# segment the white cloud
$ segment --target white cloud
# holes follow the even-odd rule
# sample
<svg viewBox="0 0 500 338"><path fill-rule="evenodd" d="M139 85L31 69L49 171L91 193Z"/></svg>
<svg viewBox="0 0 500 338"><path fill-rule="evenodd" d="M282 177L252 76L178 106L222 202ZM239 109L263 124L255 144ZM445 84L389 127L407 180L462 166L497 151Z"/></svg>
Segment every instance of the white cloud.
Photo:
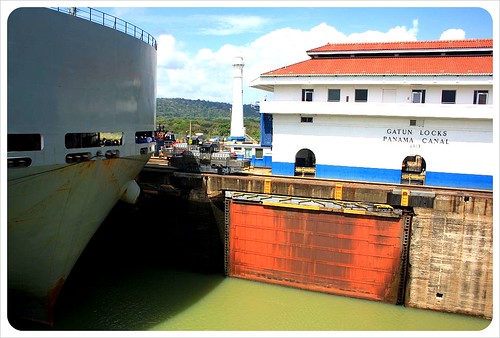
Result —
<svg viewBox="0 0 500 338"><path fill-rule="evenodd" d="M464 31L461 29L448 29L441 34L440 39L441 40L460 40L465 39L465 31Z"/></svg>
<svg viewBox="0 0 500 338"><path fill-rule="evenodd" d="M418 20L414 20L412 28L408 29L404 26L399 26L392 28L386 32L374 31L368 31L361 33L355 33L351 34L348 38L349 42L384 42L407 41L417 41L418 25Z"/></svg>
<svg viewBox="0 0 500 338"><path fill-rule="evenodd" d="M159 58L158 85L158 97L179 97L227 102L232 102L232 62L235 56L242 56L245 64L244 71L244 103L255 102L270 93L247 87L248 83L263 73L294 63L309 59L305 51L331 43L398 41L415 41L418 30L418 21L414 20L411 28L399 26L390 29L386 32L369 31L347 35L326 23L322 23L308 30L289 28L277 29L241 46L227 44L216 50L200 49L196 55L190 56L180 50L178 45L173 37L167 36L159 39Z"/></svg>
<svg viewBox="0 0 500 338"><path fill-rule="evenodd" d="M175 45L168 45L169 39L159 39L158 51L163 43L163 53L159 53L163 62L158 61L157 84L157 97L179 97L193 99L201 99L213 101L231 102L231 96L227 92L232 93L231 62L232 58L239 53L238 47L229 45L224 46L217 51L213 51L206 48L200 49L196 55L190 57L186 54L175 49ZM169 50L170 54L165 51Z"/></svg>
<svg viewBox="0 0 500 338"><path fill-rule="evenodd" d="M188 60L188 55L180 50L183 46L179 46L176 40L172 35L168 35L164 34L159 36L157 40L158 44L157 55L157 63L158 67L171 68L183 68Z"/></svg>

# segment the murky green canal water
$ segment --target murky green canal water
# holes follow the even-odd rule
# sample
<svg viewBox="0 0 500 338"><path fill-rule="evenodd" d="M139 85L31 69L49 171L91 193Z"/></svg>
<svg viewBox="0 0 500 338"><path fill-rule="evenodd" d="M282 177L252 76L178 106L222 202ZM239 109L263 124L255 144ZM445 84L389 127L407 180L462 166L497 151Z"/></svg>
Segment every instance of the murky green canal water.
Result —
<svg viewBox="0 0 500 338"><path fill-rule="evenodd" d="M66 304L58 319L57 329L66 330L181 330L264 331L284 331L293 330L304 331L367 330L371 331L382 330L483 330L490 322L476 318L407 308L374 302L316 293L232 278L225 278L219 274L208 275L149 267L136 270L126 277L122 275L119 279L108 278L97 285L81 288L77 294L71 296L71 304Z"/></svg>
<svg viewBox="0 0 500 338"><path fill-rule="evenodd" d="M490 321L473 317L422 310L289 288L227 277L223 273L223 246L215 225L199 220L208 218L209 210L199 205L186 206L175 200L148 199L135 208L122 205L115 208L89 245L66 283L56 308L55 330L127 331L132 330L169 333L223 331L253 331L256 336L261 331L326 331L336 335L334 331L439 331L440 336L445 331L469 331L466 336L480 336L483 329L489 327ZM423 336L435 336L422 332Z"/></svg>

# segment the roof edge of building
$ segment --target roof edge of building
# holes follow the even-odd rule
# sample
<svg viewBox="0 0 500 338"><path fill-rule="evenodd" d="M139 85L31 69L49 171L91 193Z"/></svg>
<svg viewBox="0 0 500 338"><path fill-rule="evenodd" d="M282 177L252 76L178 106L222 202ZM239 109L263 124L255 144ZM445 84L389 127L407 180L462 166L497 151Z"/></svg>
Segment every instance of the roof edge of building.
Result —
<svg viewBox="0 0 500 338"><path fill-rule="evenodd" d="M476 39L444 40L401 41L385 42L370 42L348 43L328 43L325 45L306 51L308 55L311 54L328 52L332 53L337 52L346 52L350 51L355 52L374 52L387 51L394 52L399 50L402 51L419 51L446 50L459 50L470 49L474 50L479 49L489 49L493 48L493 38L478 38ZM351 47L348 49L344 48L346 47Z"/></svg>
<svg viewBox="0 0 500 338"><path fill-rule="evenodd" d="M297 74L265 74L261 75L262 78L283 77L338 77L368 76L384 77L397 76L466 76L492 76L494 73L388 73L384 74L376 73L356 73L348 74L344 73L340 74L327 74L329 73L321 74Z"/></svg>

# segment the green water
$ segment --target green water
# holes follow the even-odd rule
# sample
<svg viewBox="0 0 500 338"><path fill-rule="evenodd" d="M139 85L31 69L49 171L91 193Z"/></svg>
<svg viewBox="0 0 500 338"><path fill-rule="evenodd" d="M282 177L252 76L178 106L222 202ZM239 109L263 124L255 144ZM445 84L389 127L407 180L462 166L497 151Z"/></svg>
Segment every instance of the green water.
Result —
<svg viewBox="0 0 500 338"><path fill-rule="evenodd" d="M425 337L434 336L422 331L437 331L441 337L448 331L466 331L466 337L478 336L491 331L490 321L474 317L417 309L290 288L228 277L223 275L223 247L216 228L209 222L200 222L209 212L200 205L181 206L178 202L149 200L141 206L133 208L118 206L96 234L74 269L62 292L55 311L55 331L126 331L130 330L171 334L189 332L205 333L227 331L251 331L257 335L261 331L284 331L331 332L338 331L389 331L420 331ZM177 219L167 212L171 207L183 217Z"/></svg>
<svg viewBox="0 0 500 338"><path fill-rule="evenodd" d="M60 312L55 330L159 330L166 331L181 330L262 331L334 331L338 330L359 331L396 330L457 331L481 330L487 327L490 321L468 316L448 314L426 310L422 310L301 290L227 277L217 274L204 274L150 267L134 271L130 274L103 279L99 285L88 285L69 297Z"/></svg>

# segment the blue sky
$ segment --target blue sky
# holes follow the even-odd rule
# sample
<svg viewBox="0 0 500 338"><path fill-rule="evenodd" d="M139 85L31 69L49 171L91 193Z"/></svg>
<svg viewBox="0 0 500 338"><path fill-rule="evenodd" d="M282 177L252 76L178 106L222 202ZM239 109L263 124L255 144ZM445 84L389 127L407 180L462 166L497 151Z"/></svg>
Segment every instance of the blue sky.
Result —
<svg viewBox="0 0 500 338"><path fill-rule="evenodd" d="M464 30L468 38L492 37L492 18L486 10L479 7L434 7L398 7L360 7L248 7L167 7L125 8L100 8L103 10L130 21L156 36L167 34L174 35L177 40L185 42L186 51L194 52L202 48L218 49L225 44L232 44L236 45L248 43L269 32L288 27L307 31L323 22L347 35L370 31L387 32L395 27L402 26L411 27L414 19L419 21L417 40L438 40L444 31L455 28Z"/></svg>
<svg viewBox="0 0 500 338"><path fill-rule="evenodd" d="M354 1L341 3L333 1L322 1L318 3L323 7L309 7L307 1L295 2L293 7L283 7L284 2L261 2L251 1L208 3L210 7L200 7L200 1L191 7L180 7L179 3L160 2L152 2L151 7L99 7L99 9L137 25L151 34L158 40L158 80L157 97L178 97L216 101L232 102L232 87L231 66L234 56L242 56L244 60L244 103L253 103L266 97L272 100L272 94L248 87L249 82L264 72L307 59L306 50L332 42L396 41L484 38L493 38L493 18L486 9L479 7L445 7L457 4L473 6L484 2L429 2L407 1L408 7L389 7L399 2L388 2L382 7L378 1L368 8L366 2ZM414 7L422 3L433 6L437 3L440 7Z"/></svg>
<svg viewBox="0 0 500 338"><path fill-rule="evenodd" d="M331 42L408 41L421 40L493 38L493 18L487 10L477 6L485 6L494 14L498 9L498 0L476 1L400 1L381 2L376 1L250 1L123 1L117 2L77 1L68 5L91 6L129 22L152 34L158 40L157 97L179 97L232 103L232 62L235 56L244 57L244 103L252 103L266 98L271 99L273 94L248 87L249 82L265 72L307 59L306 50ZM41 1L36 4L49 6L54 4Z"/></svg>

